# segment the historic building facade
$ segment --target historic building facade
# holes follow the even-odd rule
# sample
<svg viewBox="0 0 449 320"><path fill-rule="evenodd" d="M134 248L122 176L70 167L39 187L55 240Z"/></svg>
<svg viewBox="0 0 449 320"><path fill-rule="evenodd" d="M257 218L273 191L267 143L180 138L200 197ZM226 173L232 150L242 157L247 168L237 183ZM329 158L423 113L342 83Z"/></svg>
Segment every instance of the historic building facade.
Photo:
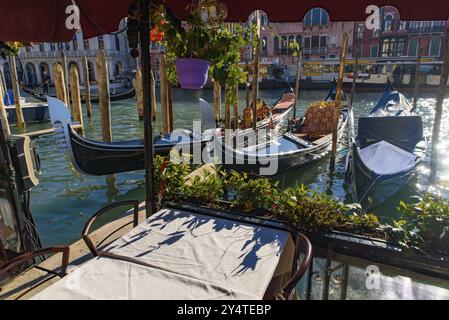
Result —
<svg viewBox="0 0 449 320"><path fill-rule="evenodd" d="M375 31L367 29L364 22L359 22L355 23L354 42L360 57L369 57L374 58L378 57L389 58L389 57L416 58L420 47L423 51L423 57L431 58L439 62L444 55L444 41L446 26L447 22L439 21L402 21L398 11L392 7L385 7L381 9L381 29Z"/></svg>
<svg viewBox="0 0 449 320"><path fill-rule="evenodd" d="M61 63L63 53L66 57L68 70L73 65L78 69L81 83L84 83L84 76L82 70L82 59L85 55L88 60L89 78L92 83L96 83L97 73L95 65L95 60L99 49L104 49L108 60L109 77L112 82L117 81L124 76L131 75L135 67L135 63L134 59L130 57L126 32L121 32L117 34L107 35L97 37L89 39L84 39L80 30L70 42L60 43L42 43L34 44L30 47L22 48L19 53L20 63L19 69L22 69L24 82L29 86L36 86L41 84L46 75L49 75L53 84L54 79L53 66L57 63ZM123 20L120 25L119 30L122 30L127 23Z"/></svg>

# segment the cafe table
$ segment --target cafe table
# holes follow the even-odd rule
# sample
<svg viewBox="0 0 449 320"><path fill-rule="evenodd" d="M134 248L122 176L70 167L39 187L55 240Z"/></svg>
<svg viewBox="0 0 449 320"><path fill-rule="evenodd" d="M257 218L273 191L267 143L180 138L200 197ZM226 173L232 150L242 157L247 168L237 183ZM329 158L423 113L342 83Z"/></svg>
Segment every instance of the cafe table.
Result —
<svg viewBox="0 0 449 320"><path fill-rule="evenodd" d="M295 248L291 235L288 231L268 226L187 211L168 208L159 211L102 250L99 255L70 272L67 276L35 295L32 299L174 299L262 299L267 290L276 291L290 278Z"/></svg>

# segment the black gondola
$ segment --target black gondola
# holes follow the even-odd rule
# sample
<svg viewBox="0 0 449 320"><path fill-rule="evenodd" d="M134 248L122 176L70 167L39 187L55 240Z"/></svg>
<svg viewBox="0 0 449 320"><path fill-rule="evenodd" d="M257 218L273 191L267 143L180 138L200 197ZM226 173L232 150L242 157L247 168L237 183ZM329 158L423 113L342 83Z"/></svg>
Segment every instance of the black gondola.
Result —
<svg viewBox="0 0 449 320"><path fill-rule="evenodd" d="M379 205L406 185L415 172L422 159L419 155L422 151L418 143L424 139L422 118L413 113L413 109L404 96L393 88L392 84L388 81L383 95L377 104L368 115L359 118L357 137L353 137L352 147L348 156L347 167L347 178L351 186L353 200L360 203L366 208Z"/></svg>
<svg viewBox="0 0 449 320"><path fill-rule="evenodd" d="M51 120L55 128L62 127L65 136L65 140L71 156L72 161L77 170L85 174L94 175L105 175L122 172L144 169L144 147L142 139L138 139L106 143L87 139L77 134L70 124L71 120L70 113L64 103L57 99L49 97L48 101ZM183 153L188 152L197 146L203 149L210 140L211 136L204 138L190 130L181 130L177 129L174 135L157 136L154 143L154 154L165 156L169 154L174 147ZM294 99L289 100L290 104L288 108L283 107L277 110L276 106L286 102L281 98L272 108L275 115L273 121L274 125L280 125L285 119L292 107ZM258 128L264 128L271 123L266 120L258 122ZM221 132L221 129L213 129L211 130ZM245 133L244 129L241 133ZM176 135L176 139L172 138Z"/></svg>
<svg viewBox="0 0 449 320"><path fill-rule="evenodd" d="M297 167L309 163L326 155L332 144L332 133L327 134L316 137L311 137L301 133L301 127L298 127L298 133L289 132L260 144L253 145L249 147L237 148L232 148L224 144L225 153L232 154L233 164L224 164L225 167L239 171L244 171L257 172L262 175L274 175L290 169L288 168ZM342 136L347 125L349 101L343 93L340 110L340 117L338 127L338 139ZM334 81L329 93L324 101L333 101L335 98L337 83ZM274 168L273 164L278 164Z"/></svg>
<svg viewBox="0 0 449 320"><path fill-rule="evenodd" d="M111 92L110 95L110 99L111 101L115 101L127 99L132 98L136 95L135 87L131 86L130 88L121 92L117 92L115 93ZM22 90L27 94L31 96L40 101L46 102L47 101L47 95L45 95L34 90L26 87L22 87ZM92 103L98 103L98 96L91 95L91 99L90 99ZM85 104L85 99L83 94L80 101ZM52 95L48 95L50 97L56 98Z"/></svg>

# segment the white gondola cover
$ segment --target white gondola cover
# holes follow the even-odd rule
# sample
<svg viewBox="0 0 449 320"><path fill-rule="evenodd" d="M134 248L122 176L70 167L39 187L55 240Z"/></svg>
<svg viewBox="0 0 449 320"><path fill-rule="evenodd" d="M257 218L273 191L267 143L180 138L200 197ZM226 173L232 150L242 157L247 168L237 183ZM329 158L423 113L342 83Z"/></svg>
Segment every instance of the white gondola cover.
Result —
<svg viewBox="0 0 449 320"><path fill-rule="evenodd" d="M359 154L365 166L374 172L379 175L391 175L409 170L413 168L419 160L419 157L385 141L381 141L371 145L359 151Z"/></svg>

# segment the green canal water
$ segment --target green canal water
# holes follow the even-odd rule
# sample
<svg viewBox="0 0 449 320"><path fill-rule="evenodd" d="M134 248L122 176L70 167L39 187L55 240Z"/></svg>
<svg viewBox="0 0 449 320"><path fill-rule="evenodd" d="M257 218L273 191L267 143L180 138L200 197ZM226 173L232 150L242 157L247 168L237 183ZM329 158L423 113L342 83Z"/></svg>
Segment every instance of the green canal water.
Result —
<svg viewBox="0 0 449 320"><path fill-rule="evenodd" d="M144 172L140 171L117 174L112 178L81 175L75 170L54 135L46 135L34 140L38 147L42 168L40 183L31 193L31 209L44 245L67 244L80 238L81 230L89 216L102 207L111 202L128 199L144 200ZM387 222L396 216L396 208L400 200L410 200L411 196L423 194L428 191L449 196L449 141L449 112L445 112L441 130L442 138L439 148L441 161L438 172L439 184L431 186L428 184L429 164L429 153L419 170L418 176L405 188L381 206L371 210ZM289 170L278 177L286 187L301 182L320 191L331 193L334 197L346 202L352 201L344 181L345 158L348 148L346 139L342 139L339 147L335 174L333 178L329 178L327 157L315 163L299 168ZM114 140L143 137L143 123L137 118L136 98L112 103L112 127ZM213 90L191 91L174 89L174 128L190 128L193 120L200 120L198 99L202 98L209 102L213 101ZM432 128L435 94L423 94L418 101L418 112L423 116L426 136L430 141ZM381 93L359 93L356 98L354 109L356 118L361 115L367 113L376 102ZM98 112L98 106L94 104L94 116L90 119L84 115L86 138L101 140L100 123ZM302 115L308 103L326 97L327 91L307 91L301 93L299 111ZM261 91L260 96L268 102L274 101L281 91L277 90ZM27 130L32 131L47 128L50 124L36 124L28 126ZM244 92L240 91L240 107L244 106ZM449 109L449 99L445 100L445 110Z"/></svg>

